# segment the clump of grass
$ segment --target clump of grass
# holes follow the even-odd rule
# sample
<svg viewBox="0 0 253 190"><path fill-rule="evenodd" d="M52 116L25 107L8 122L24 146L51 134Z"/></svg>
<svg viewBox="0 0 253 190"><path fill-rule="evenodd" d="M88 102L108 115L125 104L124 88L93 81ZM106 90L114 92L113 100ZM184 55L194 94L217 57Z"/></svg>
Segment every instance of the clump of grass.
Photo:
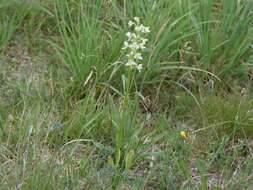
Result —
<svg viewBox="0 0 253 190"><path fill-rule="evenodd" d="M97 3L92 3L87 5L87 1L82 0L77 3L70 3L67 1L55 1L55 13L57 24L60 34L60 44L53 43L61 60L69 70L74 81L81 83L83 83L93 68L96 70L104 69L103 52L105 44L103 36L103 21L100 20L100 14L102 6L102 1L98 1Z"/></svg>
<svg viewBox="0 0 253 190"><path fill-rule="evenodd" d="M202 108L208 125L217 125L217 131L221 131L233 132L234 130L244 135L244 133L248 136L252 136L252 114L251 116L252 109L253 103L252 105L252 100L247 98L247 97L242 98L242 99L237 96L231 96L226 98L214 97L216 96L212 97L211 97L206 100L204 100Z"/></svg>
<svg viewBox="0 0 253 190"><path fill-rule="evenodd" d="M2 52L2 51L5 46L13 36L13 35L17 30L23 21L25 17L28 13L29 12L29 8L25 7L25 5L21 2L23 1L15 1L17 0L7 1L1 0L0 3L1 6L0 7L0 33L1 33L0 40L0 52Z"/></svg>
<svg viewBox="0 0 253 190"><path fill-rule="evenodd" d="M250 23L252 19L252 2L249 1L239 2L235 0L230 1L226 0L220 2L216 2L212 0L202 1L198 3L193 3L188 5L189 15L189 23L192 23L192 26L196 28L197 34L192 40L193 49L199 49L199 63L202 68L207 69L222 77L228 76L237 72L240 67L247 62L252 51L249 47L251 43L252 37L250 32L251 28Z"/></svg>

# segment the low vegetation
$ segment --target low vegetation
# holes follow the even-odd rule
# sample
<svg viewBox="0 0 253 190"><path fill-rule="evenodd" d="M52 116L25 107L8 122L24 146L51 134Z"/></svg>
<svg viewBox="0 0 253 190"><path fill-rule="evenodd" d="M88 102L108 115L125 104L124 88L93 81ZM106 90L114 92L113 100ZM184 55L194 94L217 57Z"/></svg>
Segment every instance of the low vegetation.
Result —
<svg viewBox="0 0 253 190"><path fill-rule="evenodd" d="M155 189L197 189L201 190L252 189L253 185L253 25L253 2L249 0L155 0L0 0L0 189L40 190L61 189L116 189L128 190Z"/></svg>

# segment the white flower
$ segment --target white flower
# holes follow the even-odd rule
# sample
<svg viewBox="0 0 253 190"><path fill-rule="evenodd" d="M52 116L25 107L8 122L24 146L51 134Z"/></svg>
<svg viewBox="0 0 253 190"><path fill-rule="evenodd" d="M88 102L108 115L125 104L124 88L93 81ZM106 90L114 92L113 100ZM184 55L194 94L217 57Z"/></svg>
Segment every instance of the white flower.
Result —
<svg viewBox="0 0 253 190"><path fill-rule="evenodd" d="M141 44L145 45L148 40L149 39L142 38L142 40Z"/></svg>
<svg viewBox="0 0 253 190"><path fill-rule="evenodd" d="M129 47L129 43L125 41L124 44L124 46L122 48L123 50L128 48Z"/></svg>
<svg viewBox="0 0 253 190"><path fill-rule="evenodd" d="M126 35L128 37L128 41L130 41L136 39L137 37L135 33L127 32Z"/></svg>
<svg viewBox="0 0 253 190"><path fill-rule="evenodd" d="M141 60L143 60L143 58L141 54L142 53L137 53L134 55L134 59Z"/></svg>
<svg viewBox="0 0 253 190"><path fill-rule="evenodd" d="M133 21L129 21L128 24L129 27L132 27L135 23Z"/></svg>
<svg viewBox="0 0 253 190"><path fill-rule="evenodd" d="M150 32L150 28L148 27L146 27L141 24L139 28L140 28L140 32L145 33L149 33Z"/></svg>
<svg viewBox="0 0 253 190"><path fill-rule="evenodd" d="M137 66L137 63L132 60L130 60L124 65L132 67L134 66Z"/></svg>
<svg viewBox="0 0 253 190"><path fill-rule="evenodd" d="M142 40L139 45L140 49L142 49L142 50L146 48L145 45L148 40L143 38L144 39L140 39Z"/></svg>
<svg viewBox="0 0 253 190"><path fill-rule="evenodd" d="M128 38L128 39L132 39L131 38L133 34L131 32L127 32L126 35Z"/></svg>
<svg viewBox="0 0 253 190"><path fill-rule="evenodd" d="M130 57L134 57L134 53L135 54L132 50L130 53L125 56Z"/></svg>
<svg viewBox="0 0 253 190"><path fill-rule="evenodd" d="M141 31L140 26L136 26L135 29L136 32L140 32Z"/></svg>
<svg viewBox="0 0 253 190"><path fill-rule="evenodd" d="M139 49L144 50L146 48L145 45L146 44L140 44L139 47Z"/></svg>
<svg viewBox="0 0 253 190"><path fill-rule="evenodd" d="M136 67L136 69L140 72L143 68L142 64L138 64Z"/></svg>
<svg viewBox="0 0 253 190"><path fill-rule="evenodd" d="M134 21L135 20L138 25L140 21L139 17L134 17Z"/></svg>
<svg viewBox="0 0 253 190"><path fill-rule="evenodd" d="M140 26L136 26L135 29L135 31L145 33L149 33L150 31L149 27L146 27L141 24Z"/></svg>
<svg viewBox="0 0 253 190"><path fill-rule="evenodd" d="M129 45L129 48L137 50L141 48L140 47L138 43L137 42L133 42L133 43Z"/></svg>

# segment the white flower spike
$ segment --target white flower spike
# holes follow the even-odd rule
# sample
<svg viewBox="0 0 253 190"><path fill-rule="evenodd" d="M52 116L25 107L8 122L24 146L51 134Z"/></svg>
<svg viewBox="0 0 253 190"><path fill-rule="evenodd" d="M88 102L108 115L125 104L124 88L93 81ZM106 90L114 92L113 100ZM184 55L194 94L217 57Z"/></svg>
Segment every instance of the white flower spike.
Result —
<svg viewBox="0 0 253 190"><path fill-rule="evenodd" d="M130 31L126 33L127 39L124 43L124 45L122 48L122 49L127 51L126 58L127 56L127 61L125 64L125 66L129 67L132 69L136 69L140 72L142 70L143 66L142 64L138 63L139 61L143 60L142 53L140 52L146 48L145 46L148 40L142 37L142 34L145 34L150 32L150 28L145 26L142 24L140 24L140 20L138 17L134 17L134 21L129 21L128 23L129 29ZM134 27L134 28L131 27L135 26Z"/></svg>

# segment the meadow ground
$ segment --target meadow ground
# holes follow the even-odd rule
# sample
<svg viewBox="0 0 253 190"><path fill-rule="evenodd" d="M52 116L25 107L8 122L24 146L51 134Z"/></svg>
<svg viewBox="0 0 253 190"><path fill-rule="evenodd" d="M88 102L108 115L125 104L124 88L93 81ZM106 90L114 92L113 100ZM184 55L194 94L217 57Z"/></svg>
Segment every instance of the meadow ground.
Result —
<svg viewBox="0 0 253 190"><path fill-rule="evenodd" d="M169 189L230 190L253 189L253 22L253 2L249 0L79 0L0 0L0 190L16 189L25 190L72 190L107 189L136 190Z"/></svg>

